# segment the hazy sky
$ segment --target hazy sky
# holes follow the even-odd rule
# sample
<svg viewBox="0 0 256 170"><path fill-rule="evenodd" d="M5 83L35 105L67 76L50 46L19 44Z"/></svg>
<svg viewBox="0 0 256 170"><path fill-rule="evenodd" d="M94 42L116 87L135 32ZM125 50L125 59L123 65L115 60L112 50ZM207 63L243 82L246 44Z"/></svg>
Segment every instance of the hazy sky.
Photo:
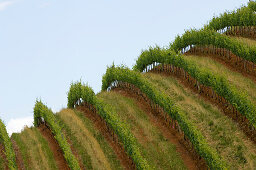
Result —
<svg viewBox="0 0 256 170"><path fill-rule="evenodd" d="M161 46L167 45L174 39L177 34L182 34L185 29L194 28L200 28L205 24L214 16L226 10L232 10L246 4L248 0L211 0L211 1L199 0L97 0L0 0L0 76L1 80L0 93L0 118L4 121L7 126L9 133L19 130L25 124L31 124L33 117L33 108L36 98L40 98L54 111L58 111L67 105L67 91L71 82L81 79L86 82L98 93L101 88L101 80L102 76L105 72L107 65L111 65L113 61L117 64L125 64L131 68L142 49L145 49L152 45L157 44Z"/></svg>

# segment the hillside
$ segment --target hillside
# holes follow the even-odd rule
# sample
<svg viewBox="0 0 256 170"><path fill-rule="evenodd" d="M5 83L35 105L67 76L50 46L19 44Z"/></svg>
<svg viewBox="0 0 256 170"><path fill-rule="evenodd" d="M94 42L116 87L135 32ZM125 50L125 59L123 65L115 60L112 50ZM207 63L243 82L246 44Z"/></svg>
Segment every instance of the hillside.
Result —
<svg viewBox="0 0 256 170"><path fill-rule="evenodd" d="M256 39L256 2L250 1L248 5L213 18L205 27L199 30L189 30L174 40L169 47L161 48L157 46L143 51L135 63L133 69L122 66L109 66L102 78L102 90L97 94L87 85L80 81L71 83L67 97L68 101L67 107L55 113L40 100L35 101L34 112L34 126L25 128L21 133L14 133L9 137L4 124L0 119L0 169L122 169L247 169L256 169Z"/></svg>
<svg viewBox="0 0 256 170"><path fill-rule="evenodd" d="M256 147L254 143L246 137L246 136L239 128L239 126L222 113L222 110L217 105L213 105L210 101L208 101L202 96L194 92L188 87L179 80L162 74L156 74L148 73L144 75L151 83L161 91L168 95L175 100L177 105L185 112L188 117L204 135L211 146L216 149L219 154L228 162L232 165L241 169L254 169L256 166Z"/></svg>

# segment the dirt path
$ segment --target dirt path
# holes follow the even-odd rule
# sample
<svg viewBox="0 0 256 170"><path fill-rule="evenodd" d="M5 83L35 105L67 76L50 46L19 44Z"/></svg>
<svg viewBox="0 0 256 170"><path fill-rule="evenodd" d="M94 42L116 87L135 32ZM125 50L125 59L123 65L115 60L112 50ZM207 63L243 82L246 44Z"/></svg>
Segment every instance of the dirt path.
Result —
<svg viewBox="0 0 256 170"><path fill-rule="evenodd" d="M20 170L26 169L25 168L24 164L21 153L20 152L19 148L15 140L11 139L12 145L13 143L13 148L16 156L16 160L17 168Z"/></svg>
<svg viewBox="0 0 256 170"><path fill-rule="evenodd" d="M189 150L185 144L184 145L184 140L183 136L173 129L166 126L165 120L164 120L159 116L156 114L154 114L149 104L144 100L128 90L126 90L119 88L115 88L114 91L121 94L122 95L135 100L137 105L149 116L149 120L151 121L153 125L160 129L164 137L168 139L171 143L173 143L176 147L177 152L179 153L184 163L187 168L192 170L197 169L205 169L207 168L206 164L202 160L198 161L196 156L195 153L189 151Z"/></svg>
<svg viewBox="0 0 256 170"><path fill-rule="evenodd" d="M119 140L113 140L113 132L109 131L104 121L105 120L102 120L98 114L91 111L86 107L82 106L78 106L75 108L83 112L85 116L91 120L96 128L99 129L99 130L109 144L111 146L120 162L121 162L121 165L126 169L135 169L135 167L132 161L129 157L125 151L123 146L117 141Z"/></svg>
<svg viewBox="0 0 256 170"><path fill-rule="evenodd" d="M54 158L59 169L63 170L67 170L71 169L69 168L65 159L63 155L63 153L57 142L49 129L43 124L41 124L38 128L40 132L45 139L47 141L48 141L49 146L53 153L54 157Z"/></svg>

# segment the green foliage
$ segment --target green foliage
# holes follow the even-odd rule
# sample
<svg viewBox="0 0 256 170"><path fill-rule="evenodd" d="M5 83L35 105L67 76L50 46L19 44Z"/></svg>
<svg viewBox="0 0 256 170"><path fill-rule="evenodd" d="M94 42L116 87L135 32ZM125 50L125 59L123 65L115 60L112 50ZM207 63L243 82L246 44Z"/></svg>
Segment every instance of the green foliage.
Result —
<svg viewBox="0 0 256 170"><path fill-rule="evenodd" d="M254 1L249 1L248 4L248 9L249 7L252 11L256 11L256 2Z"/></svg>
<svg viewBox="0 0 256 170"><path fill-rule="evenodd" d="M251 125L256 128L256 109L249 99L245 96L241 94L239 90L232 86L230 84L224 77L218 75L214 75L211 71L196 67L194 63L187 60L181 55L177 54L171 50L161 49L158 47L154 48L151 48L142 52L142 53L136 62L134 69L141 71L143 71L146 67L154 62L169 64L182 68L198 81L205 86L212 87L215 92L226 99L230 103L242 114L249 120Z"/></svg>
<svg viewBox="0 0 256 170"><path fill-rule="evenodd" d="M94 92L93 91L90 87L86 86L80 82L76 82L78 83L72 83L70 87L70 91L68 93L68 107L70 108L74 108L75 103L78 101L84 102L92 105L96 108L97 112L105 121L118 137L118 139L122 142L127 153L132 159L135 164L137 169L151 169L146 161L141 155L136 139L131 132L127 125L122 122L118 117L116 114L113 114L113 110L96 97Z"/></svg>
<svg viewBox="0 0 256 170"><path fill-rule="evenodd" d="M71 85L68 94L68 108L74 108L76 102L80 100L82 103L81 98L84 101L93 105L95 104L96 98L94 91L88 86L83 85L81 82L77 82L75 83L71 83Z"/></svg>
<svg viewBox="0 0 256 170"><path fill-rule="evenodd" d="M215 30L220 30L227 27L232 26L255 26L256 24L256 13L255 15L256 7L256 3L255 1L251 1L247 4L249 5L246 7L245 6L238 9L230 12L226 12L222 14L218 17L214 17L209 23L209 24L204 27Z"/></svg>
<svg viewBox="0 0 256 170"><path fill-rule="evenodd" d="M204 29L198 31L193 29L189 31L187 31L181 36L177 36L173 43L169 46L177 52L190 45L199 45L203 46L212 45L216 47L223 48L229 50L234 54L246 60L256 63L256 46L248 46L235 39L233 39L225 35L215 32L214 30Z"/></svg>
<svg viewBox="0 0 256 170"><path fill-rule="evenodd" d="M174 104L171 100L167 95L161 93L152 87L153 86L142 77L139 72L132 71L127 68L123 66L119 67L112 66L108 68L102 80L102 90L106 90L110 86L112 82L116 81L125 82L132 84L139 88L144 93L155 103L161 106L173 119L177 120L181 128L184 133L189 139L200 156L204 158L211 169L227 169L227 165L213 148L210 147L201 133L196 128L187 118L185 114L176 106ZM144 68L148 64L140 62ZM134 66L139 70L143 69L139 65L138 67ZM143 61L147 61L144 57Z"/></svg>
<svg viewBox="0 0 256 170"><path fill-rule="evenodd" d="M12 170L17 169L16 164L16 158L11 141L6 130L6 128L4 124L1 120L0 118L0 143L2 143L4 147L5 151L6 158L7 158L9 170L10 169Z"/></svg>
<svg viewBox="0 0 256 170"><path fill-rule="evenodd" d="M64 158L65 158L70 168L76 170L80 169L79 164L75 157L72 153L71 149L65 137L62 132L60 127L56 120L54 115L52 111L40 101L36 101L36 103L34 109L34 125L35 127L39 126L40 122L40 121L43 118L46 123L50 126L51 131L53 134L55 138L58 143L64 154Z"/></svg>

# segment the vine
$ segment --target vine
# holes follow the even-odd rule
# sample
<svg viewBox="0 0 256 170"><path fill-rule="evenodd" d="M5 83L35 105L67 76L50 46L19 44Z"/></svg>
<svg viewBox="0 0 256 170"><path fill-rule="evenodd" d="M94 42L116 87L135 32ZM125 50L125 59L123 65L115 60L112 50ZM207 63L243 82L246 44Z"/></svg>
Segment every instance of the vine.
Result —
<svg viewBox="0 0 256 170"><path fill-rule="evenodd" d="M213 17L213 18L205 27L205 28L212 29L219 32L223 33L223 32L231 30L231 27L229 26L255 26L256 24L256 13L255 15L256 7L256 2L254 1L250 1L247 6L248 7L244 6L236 10L229 12L225 12L219 16L217 17Z"/></svg>
<svg viewBox="0 0 256 170"><path fill-rule="evenodd" d="M4 152L6 156L8 163L8 168L12 170L13 170L17 169L16 162L16 158L14 150L10 139L6 130L6 128L4 124L1 120L0 118L0 143L2 143L4 147Z"/></svg>
<svg viewBox="0 0 256 170"><path fill-rule="evenodd" d="M256 46L248 46L244 44L242 44L237 40L231 38L225 35L220 34L212 30L207 29L203 29L198 31L193 29L189 31L187 31L181 36L177 36L173 43L170 46L170 48L177 52L181 51L183 53L187 52L189 50L193 47L198 46L214 46L212 47L216 49L219 48L225 49L230 51L237 56L238 56L245 60L250 61L256 64Z"/></svg>
<svg viewBox="0 0 256 170"><path fill-rule="evenodd" d="M68 93L68 107L73 109L76 105L81 106L85 105L93 112L99 115L101 119L103 119L106 124L107 128L111 128L114 132L113 137L115 133L118 137L118 142L120 139L120 141L123 145L127 153L135 164L137 169L150 169L150 168L147 162L141 155L136 138L133 135L128 127L120 120L116 114L113 114L113 110L105 105L102 101L98 99L93 91L90 87L86 86L80 82L76 82L78 83L72 83L70 87L70 89Z"/></svg>
<svg viewBox="0 0 256 170"><path fill-rule="evenodd" d="M72 170L79 170L80 168L78 161L72 153L70 146L67 141L63 133L62 132L60 127L52 111L40 101L36 101L36 103L34 109L34 126L37 127L42 123L45 123L47 128L49 128L52 133L54 136L54 137L58 143L63 152L65 160L67 161L67 163Z"/></svg>

